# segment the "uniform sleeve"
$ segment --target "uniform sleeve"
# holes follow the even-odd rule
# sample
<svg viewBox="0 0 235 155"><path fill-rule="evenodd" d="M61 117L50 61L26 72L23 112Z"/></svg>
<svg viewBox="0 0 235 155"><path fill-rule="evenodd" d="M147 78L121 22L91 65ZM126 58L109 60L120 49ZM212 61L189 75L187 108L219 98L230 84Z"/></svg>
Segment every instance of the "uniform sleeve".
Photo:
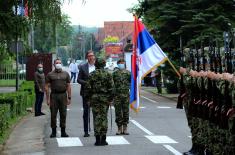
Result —
<svg viewBox="0 0 235 155"><path fill-rule="evenodd" d="M66 71L67 75L66 80L66 83L70 83L71 80L69 75Z"/></svg>
<svg viewBox="0 0 235 155"><path fill-rule="evenodd" d="M232 103L232 107L235 108L235 88L234 84L231 84L231 89Z"/></svg>
<svg viewBox="0 0 235 155"><path fill-rule="evenodd" d="M50 73L46 76L46 80L45 78L46 83L51 83L51 80Z"/></svg>
<svg viewBox="0 0 235 155"><path fill-rule="evenodd" d="M109 100L112 101L114 96L114 83L112 75L110 73L106 73L108 74L108 81L107 79L108 84L107 82L108 88L108 92L110 92L109 95Z"/></svg>
<svg viewBox="0 0 235 155"><path fill-rule="evenodd" d="M129 82L131 85L131 72L129 71L128 70Z"/></svg>
<svg viewBox="0 0 235 155"><path fill-rule="evenodd" d="M84 93L85 99L86 97L89 101L90 99L91 95L92 97L93 91L92 93L93 88L92 90L93 81L92 83L93 79L93 78L92 74L93 76L92 72L89 76L87 82L86 80L85 90L84 88Z"/></svg>
<svg viewBox="0 0 235 155"><path fill-rule="evenodd" d="M40 89L38 81L38 77L36 71L34 74L34 80L36 87L36 88Z"/></svg>

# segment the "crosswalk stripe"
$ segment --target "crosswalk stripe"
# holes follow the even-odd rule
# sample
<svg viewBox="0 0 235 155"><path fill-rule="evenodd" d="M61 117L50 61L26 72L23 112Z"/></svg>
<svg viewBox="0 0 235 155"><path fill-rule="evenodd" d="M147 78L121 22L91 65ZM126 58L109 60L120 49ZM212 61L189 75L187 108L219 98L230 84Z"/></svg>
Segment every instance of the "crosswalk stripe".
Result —
<svg viewBox="0 0 235 155"><path fill-rule="evenodd" d="M163 146L173 153L175 155L181 155L183 154L179 152L172 147L173 146L167 145L163 145Z"/></svg>
<svg viewBox="0 0 235 155"><path fill-rule="evenodd" d="M145 128L140 124L136 121L134 120L130 120L130 121L142 130L149 135L155 135L147 129Z"/></svg>
<svg viewBox="0 0 235 155"><path fill-rule="evenodd" d="M169 137L164 135L156 135L154 136L144 136L154 143L158 144L173 143L179 143Z"/></svg>
<svg viewBox="0 0 235 155"><path fill-rule="evenodd" d="M159 103L155 101L144 96L140 96L143 98L152 102L157 103Z"/></svg>
<svg viewBox="0 0 235 155"><path fill-rule="evenodd" d="M69 137L67 138L56 138L58 146L59 147L69 147L80 146L84 146L81 141L79 137ZM158 135L156 136L144 136L148 139L153 143L156 144L177 143L179 142L174 141L174 140L167 136L162 135ZM126 140L124 136L107 136L106 142L107 141L109 145L125 145L132 144L127 140ZM172 152L178 152L178 151L171 147L172 146L166 145L162 145ZM175 154L178 155L177 153Z"/></svg>
<svg viewBox="0 0 235 155"><path fill-rule="evenodd" d="M168 109L172 107L164 106L157 106L157 108L162 109Z"/></svg>
<svg viewBox="0 0 235 155"><path fill-rule="evenodd" d="M131 144L122 136L108 136L107 139L108 144L111 145L120 145Z"/></svg>
<svg viewBox="0 0 235 155"><path fill-rule="evenodd" d="M61 147L66 147L79 146L83 146L83 145L78 137L71 137L67 138L56 138L57 140L58 146Z"/></svg>

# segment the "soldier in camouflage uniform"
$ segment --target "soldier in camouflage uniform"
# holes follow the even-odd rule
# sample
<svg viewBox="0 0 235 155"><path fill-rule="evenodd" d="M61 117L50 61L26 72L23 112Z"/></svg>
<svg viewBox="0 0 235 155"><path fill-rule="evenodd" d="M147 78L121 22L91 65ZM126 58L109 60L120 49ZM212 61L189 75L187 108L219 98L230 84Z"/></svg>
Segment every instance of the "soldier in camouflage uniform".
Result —
<svg viewBox="0 0 235 155"><path fill-rule="evenodd" d="M89 76L86 87L86 93L88 100L89 103L92 108L94 125L94 131L96 139L95 145L97 146L104 145L109 145L106 141L106 135L108 127L108 121L107 117L109 106L111 103L113 99L113 89L114 85L113 81L112 76L108 71L104 70L105 62L105 60L98 58L95 63L96 70L92 72Z"/></svg>
<svg viewBox="0 0 235 155"><path fill-rule="evenodd" d="M129 122L129 91L131 79L131 75L129 71L125 69L125 61L124 59L120 59L117 63L117 64L119 68L113 74L113 78L115 87L115 91L114 103L116 120L115 121L118 127L118 130L116 134L117 135L123 134L126 135L130 134L127 131L127 125Z"/></svg>
<svg viewBox="0 0 235 155"><path fill-rule="evenodd" d="M230 144L227 148L228 153L227 154L235 155L235 78L233 75L233 78L230 82L230 89L232 100L232 108L231 106L227 113L228 118L228 122L229 128L228 126L229 131L228 140L228 144Z"/></svg>

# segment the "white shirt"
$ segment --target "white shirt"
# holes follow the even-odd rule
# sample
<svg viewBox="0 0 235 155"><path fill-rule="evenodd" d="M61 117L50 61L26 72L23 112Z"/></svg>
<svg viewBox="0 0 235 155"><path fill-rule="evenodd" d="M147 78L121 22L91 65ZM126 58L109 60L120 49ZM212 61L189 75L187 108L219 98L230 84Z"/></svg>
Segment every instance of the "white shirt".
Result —
<svg viewBox="0 0 235 155"><path fill-rule="evenodd" d="M71 63L69 66L69 68L70 72L77 73L78 73L78 67L76 63Z"/></svg>
<svg viewBox="0 0 235 155"><path fill-rule="evenodd" d="M88 63L88 66L89 74L94 71L95 71L95 65L92 65Z"/></svg>

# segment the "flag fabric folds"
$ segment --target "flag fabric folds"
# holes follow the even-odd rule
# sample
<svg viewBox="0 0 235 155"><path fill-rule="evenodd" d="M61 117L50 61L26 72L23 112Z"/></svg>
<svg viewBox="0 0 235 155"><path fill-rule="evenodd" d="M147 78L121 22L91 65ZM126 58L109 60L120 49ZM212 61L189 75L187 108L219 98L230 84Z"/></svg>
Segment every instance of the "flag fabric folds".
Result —
<svg viewBox="0 0 235 155"><path fill-rule="evenodd" d="M131 65L131 81L130 100L131 108L136 111L140 110L139 109L139 97L140 93L139 91L141 84L141 82L145 76L149 73L155 68L163 63L168 59L166 55L159 46L154 40L145 27L144 24L135 17L134 27L133 44L132 60Z"/></svg>

